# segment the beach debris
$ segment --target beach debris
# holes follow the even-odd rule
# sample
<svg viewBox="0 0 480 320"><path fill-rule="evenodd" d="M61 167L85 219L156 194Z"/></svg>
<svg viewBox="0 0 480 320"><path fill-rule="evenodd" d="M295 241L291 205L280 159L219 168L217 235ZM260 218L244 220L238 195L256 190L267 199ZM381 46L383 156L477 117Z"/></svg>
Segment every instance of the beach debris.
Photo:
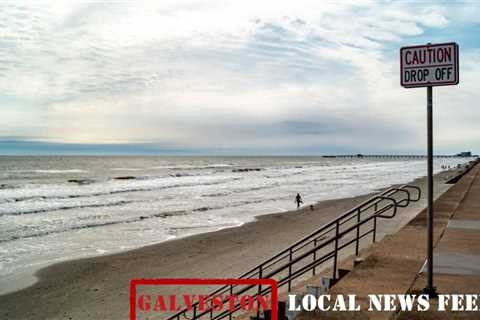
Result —
<svg viewBox="0 0 480 320"><path fill-rule="evenodd" d="M206 207L199 207L201 208L197 208L192 211L198 212L201 212L210 210L212 208Z"/></svg>
<svg viewBox="0 0 480 320"><path fill-rule="evenodd" d="M96 182L92 179L69 179L68 182L71 183L76 183L80 185L84 185L93 183Z"/></svg>
<svg viewBox="0 0 480 320"><path fill-rule="evenodd" d="M131 180L138 179L134 176L121 176L117 177L114 177L115 180Z"/></svg>
<svg viewBox="0 0 480 320"><path fill-rule="evenodd" d="M256 171L260 171L263 169L259 168L242 168L238 169L233 169L232 172L247 172Z"/></svg>
<svg viewBox="0 0 480 320"><path fill-rule="evenodd" d="M192 176L191 174L183 173L173 173L169 175L172 177L181 177Z"/></svg>

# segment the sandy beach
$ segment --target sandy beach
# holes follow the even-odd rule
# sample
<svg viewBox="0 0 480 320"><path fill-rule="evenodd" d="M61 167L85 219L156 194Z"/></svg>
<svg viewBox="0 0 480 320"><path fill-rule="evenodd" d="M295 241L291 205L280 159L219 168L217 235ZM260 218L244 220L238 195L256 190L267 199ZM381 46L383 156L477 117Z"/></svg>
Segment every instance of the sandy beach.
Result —
<svg viewBox="0 0 480 320"><path fill-rule="evenodd" d="M304 209L258 217L257 221L245 224L240 227L192 236L117 254L60 263L43 269L36 274L39 280L36 284L20 291L0 296L0 317L4 319L127 319L129 310L129 281L135 278L208 277L212 278L235 277L296 240L309 233L371 196L365 195L357 197L324 201L317 203L313 211L306 205ZM398 230L419 212L425 205L425 198L414 205L400 211L397 217L387 223L379 225L380 237ZM447 171L436 175L436 197L452 186L444 183L455 172ZM425 178L420 178L412 182L425 190Z"/></svg>

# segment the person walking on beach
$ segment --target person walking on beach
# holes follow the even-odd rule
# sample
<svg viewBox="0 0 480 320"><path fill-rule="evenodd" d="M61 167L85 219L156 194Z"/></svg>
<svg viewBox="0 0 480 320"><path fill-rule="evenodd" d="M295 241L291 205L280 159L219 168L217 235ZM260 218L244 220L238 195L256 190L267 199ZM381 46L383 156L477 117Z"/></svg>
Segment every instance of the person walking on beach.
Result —
<svg viewBox="0 0 480 320"><path fill-rule="evenodd" d="M302 198L298 192L295 198L295 202L297 203L297 209L301 207L299 206L304 203L303 202Z"/></svg>

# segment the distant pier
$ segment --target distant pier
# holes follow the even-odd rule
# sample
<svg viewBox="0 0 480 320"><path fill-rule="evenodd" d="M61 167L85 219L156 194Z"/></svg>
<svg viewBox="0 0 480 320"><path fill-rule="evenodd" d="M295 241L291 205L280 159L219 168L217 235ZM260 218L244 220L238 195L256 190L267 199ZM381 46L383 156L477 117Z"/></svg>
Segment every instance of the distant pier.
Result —
<svg viewBox="0 0 480 320"><path fill-rule="evenodd" d="M327 158L372 158L393 159L420 159L427 158L427 155L398 155L376 154L352 154L350 155L325 155L322 157ZM478 155L434 155L434 158L464 158L477 157L478 159Z"/></svg>

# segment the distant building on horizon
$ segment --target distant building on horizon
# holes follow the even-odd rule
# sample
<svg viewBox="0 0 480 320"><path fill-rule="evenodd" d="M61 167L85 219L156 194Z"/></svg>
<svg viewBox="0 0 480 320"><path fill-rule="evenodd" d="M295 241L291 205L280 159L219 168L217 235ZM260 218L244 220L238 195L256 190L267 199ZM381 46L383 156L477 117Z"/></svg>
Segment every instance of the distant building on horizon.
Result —
<svg viewBox="0 0 480 320"><path fill-rule="evenodd" d="M465 152L461 152L455 155L458 157L471 157L472 155L473 154L469 151L463 151Z"/></svg>

